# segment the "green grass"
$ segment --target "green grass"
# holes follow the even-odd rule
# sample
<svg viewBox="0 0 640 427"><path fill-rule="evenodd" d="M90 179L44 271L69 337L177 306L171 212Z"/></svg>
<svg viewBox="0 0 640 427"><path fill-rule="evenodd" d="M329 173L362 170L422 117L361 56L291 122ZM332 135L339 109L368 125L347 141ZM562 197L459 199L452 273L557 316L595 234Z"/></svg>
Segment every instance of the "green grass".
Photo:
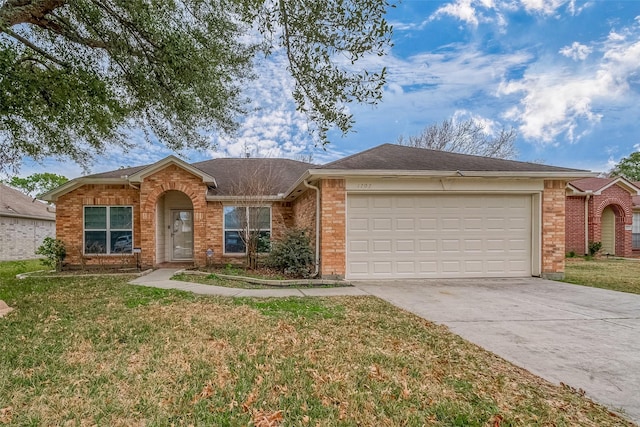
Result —
<svg viewBox="0 0 640 427"><path fill-rule="evenodd" d="M640 261L613 259L596 259L586 260L582 258L571 258L566 260L565 273L565 282L587 286L631 293L640 294Z"/></svg>
<svg viewBox="0 0 640 427"><path fill-rule="evenodd" d="M406 426L481 426L492 425L619 426L632 425L567 388L557 387L436 326L373 297L305 298L276 299L200 297L189 293L128 285L128 277L81 277L13 279L14 274L34 267L30 265L0 264L0 298L16 309L0 321L0 426L63 425L163 426L167 425Z"/></svg>

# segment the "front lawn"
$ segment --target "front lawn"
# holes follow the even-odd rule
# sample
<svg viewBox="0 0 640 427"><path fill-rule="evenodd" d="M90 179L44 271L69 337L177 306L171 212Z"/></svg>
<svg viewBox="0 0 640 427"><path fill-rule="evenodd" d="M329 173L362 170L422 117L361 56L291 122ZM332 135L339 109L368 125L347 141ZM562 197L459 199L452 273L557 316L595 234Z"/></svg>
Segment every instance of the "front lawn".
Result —
<svg viewBox="0 0 640 427"><path fill-rule="evenodd" d="M640 260L600 259L586 260L582 258L567 258L565 269L565 282L618 291L640 294Z"/></svg>
<svg viewBox="0 0 640 427"><path fill-rule="evenodd" d="M128 285L125 277L91 278L74 277L13 279L13 274L32 267L0 264L0 297L16 310L0 321L0 425L130 425L333 426L421 426L425 425L492 426L528 425L581 426L632 425L571 389L555 386L451 334L446 328L434 325L373 297L242 299L196 296L183 292Z"/></svg>

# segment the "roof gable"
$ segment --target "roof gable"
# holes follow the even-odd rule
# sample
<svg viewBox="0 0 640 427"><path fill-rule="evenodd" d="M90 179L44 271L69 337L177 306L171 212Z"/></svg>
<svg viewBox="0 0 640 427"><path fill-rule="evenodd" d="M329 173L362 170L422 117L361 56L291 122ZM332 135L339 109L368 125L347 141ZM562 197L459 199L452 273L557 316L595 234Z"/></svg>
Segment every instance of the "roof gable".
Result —
<svg viewBox="0 0 640 427"><path fill-rule="evenodd" d="M607 189L615 185L617 185L624 189L633 195L640 195L640 187L623 177L605 178L594 177L592 178L585 178L569 182L567 186L570 191L571 189L574 193L581 192L589 192L598 195Z"/></svg>
<svg viewBox="0 0 640 427"><path fill-rule="evenodd" d="M187 171L196 176L201 178L204 183L209 184L216 185L216 181L214 177L176 157L171 155L151 165L142 168L129 175L122 175L123 178L127 179L131 182L142 182L147 177L171 165L174 165Z"/></svg>

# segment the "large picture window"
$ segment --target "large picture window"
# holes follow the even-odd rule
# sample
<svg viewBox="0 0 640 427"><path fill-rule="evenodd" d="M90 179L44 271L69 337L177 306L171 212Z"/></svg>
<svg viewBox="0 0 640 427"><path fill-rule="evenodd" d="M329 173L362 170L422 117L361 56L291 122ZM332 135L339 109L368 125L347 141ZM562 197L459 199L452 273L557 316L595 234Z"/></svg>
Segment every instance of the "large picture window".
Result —
<svg viewBox="0 0 640 427"><path fill-rule="evenodd" d="M271 207L226 206L224 209L224 250L225 254L246 254L246 241L250 238L258 238L258 243L257 248L258 252L268 252L270 247L269 242L271 231Z"/></svg>
<svg viewBox="0 0 640 427"><path fill-rule="evenodd" d="M85 206L84 211L84 254L109 254L132 253L133 243L133 235L132 231L133 217L133 209L129 206Z"/></svg>

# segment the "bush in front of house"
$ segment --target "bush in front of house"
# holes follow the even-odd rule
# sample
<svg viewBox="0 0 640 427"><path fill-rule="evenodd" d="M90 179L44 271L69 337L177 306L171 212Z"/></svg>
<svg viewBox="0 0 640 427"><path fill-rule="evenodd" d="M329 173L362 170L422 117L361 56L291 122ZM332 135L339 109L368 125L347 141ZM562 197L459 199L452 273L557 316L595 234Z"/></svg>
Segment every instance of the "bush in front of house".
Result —
<svg viewBox="0 0 640 427"><path fill-rule="evenodd" d="M314 256L309 237L304 229L288 229L282 239L272 243L272 248L268 255L264 260L265 266L283 273L288 276L301 277L309 277L312 271L314 262Z"/></svg>
<svg viewBox="0 0 640 427"><path fill-rule="evenodd" d="M46 257L40 261L44 264L61 272L63 259L66 257L66 249L64 244L61 240L47 237L43 240L43 244L37 248L36 253L37 254L45 256Z"/></svg>

